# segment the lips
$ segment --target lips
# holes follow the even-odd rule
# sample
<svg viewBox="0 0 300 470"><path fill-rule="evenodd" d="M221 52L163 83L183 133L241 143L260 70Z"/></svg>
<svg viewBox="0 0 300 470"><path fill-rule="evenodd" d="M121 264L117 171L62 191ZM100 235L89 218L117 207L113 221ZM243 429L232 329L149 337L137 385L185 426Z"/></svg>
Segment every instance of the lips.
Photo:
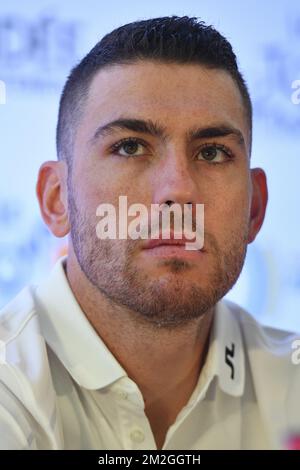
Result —
<svg viewBox="0 0 300 470"><path fill-rule="evenodd" d="M176 246L181 247L186 245L186 243L190 243L195 240L195 236L193 240L186 238L185 234L180 234L181 238L175 238L175 233L171 230L169 235L168 233L168 238L166 238L166 234L164 239L163 236L162 232L159 233L159 238L157 239L153 239L153 238L147 241L144 246L145 249L150 249L165 245L170 246Z"/></svg>
<svg viewBox="0 0 300 470"><path fill-rule="evenodd" d="M152 239L147 242L144 248L147 249L151 249L156 248L162 246L173 246L184 247L187 241L188 240L180 239L155 239L157 240Z"/></svg>

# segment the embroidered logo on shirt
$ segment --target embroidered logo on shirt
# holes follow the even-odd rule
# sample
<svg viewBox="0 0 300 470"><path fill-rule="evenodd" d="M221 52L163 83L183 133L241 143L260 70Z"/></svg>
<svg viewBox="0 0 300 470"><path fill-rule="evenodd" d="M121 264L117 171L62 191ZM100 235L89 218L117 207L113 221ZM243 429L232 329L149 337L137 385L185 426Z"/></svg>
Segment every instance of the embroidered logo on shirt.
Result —
<svg viewBox="0 0 300 470"><path fill-rule="evenodd" d="M225 351L225 360L226 364L230 367L231 371L231 378L233 381L235 372L234 365L232 359L234 358L235 350L235 345L233 342L230 348L226 346Z"/></svg>

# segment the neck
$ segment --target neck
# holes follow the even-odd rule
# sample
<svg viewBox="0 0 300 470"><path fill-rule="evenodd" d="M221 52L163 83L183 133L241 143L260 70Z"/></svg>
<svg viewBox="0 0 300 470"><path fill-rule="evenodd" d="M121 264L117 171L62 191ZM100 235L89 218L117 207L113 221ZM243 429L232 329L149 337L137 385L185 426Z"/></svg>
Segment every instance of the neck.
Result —
<svg viewBox="0 0 300 470"><path fill-rule="evenodd" d="M77 264L68 256L66 274L73 293L90 323L112 353L126 371L129 377L137 384L144 398L146 413L150 421L152 415L153 426L158 416L161 430L161 414L163 409L167 428L175 419L177 414L187 402L197 383L207 352L209 335L211 328L213 316L213 309L196 319L176 328L160 328L141 317L138 313L115 304L90 283Z"/></svg>

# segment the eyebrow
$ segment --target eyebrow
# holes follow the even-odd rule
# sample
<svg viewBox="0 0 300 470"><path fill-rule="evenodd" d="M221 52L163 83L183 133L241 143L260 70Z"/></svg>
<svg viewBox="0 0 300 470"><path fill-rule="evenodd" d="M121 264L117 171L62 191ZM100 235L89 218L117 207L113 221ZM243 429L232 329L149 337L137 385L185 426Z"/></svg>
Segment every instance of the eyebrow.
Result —
<svg viewBox="0 0 300 470"><path fill-rule="evenodd" d="M168 137L166 127L163 126L149 119L147 120L125 118L121 118L110 122L98 127L91 140L93 144L100 136L104 137L113 133L117 130L127 130L139 133L143 133L166 140ZM232 135L237 141L240 146L245 150L246 148L245 141L242 132L238 129L228 125L217 124L206 127L195 128L187 132L186 136L190 142L191 141L199 139L223 137Z"/></svg>
<svg viewBox="0 0 300 470"><path fill-rule="evenodd" d="M121 118L110 122L102 126L98 127L92 139L92 141L98 140L98 137L112 134L116 130L128 130L133 131L139 133L143 133L148 134L155 137L164 138L166 137L166 128L156 123L151 120L145 120L126 118Z"/></svg>
<svg viewBox="0 0 300 470"><path fill-rule="evenodd" d="M207 138L215 138L220 137L233 136L237 141L239 145L245 149L246 147L245 140L241 131L231 126L223 125L215 125L211 126L202 128L194 129L188 132L188 136L189 140L193 140Z"/></svg>

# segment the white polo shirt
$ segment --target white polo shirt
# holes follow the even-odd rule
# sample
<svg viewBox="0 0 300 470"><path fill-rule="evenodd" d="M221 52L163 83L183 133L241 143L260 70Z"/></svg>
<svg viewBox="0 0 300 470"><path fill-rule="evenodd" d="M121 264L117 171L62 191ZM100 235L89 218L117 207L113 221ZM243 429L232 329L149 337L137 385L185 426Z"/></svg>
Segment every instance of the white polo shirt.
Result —
<svg viewBox="0 0 300 470"><path fill-rule="evenodd" d="M144 409L143 397L137 385L132 381L87 320L71 290L63 266L66 258L60 258L47 280L36 287L27 287L1 311L0 320L0 449L146 449L155 450L156 446L152 431ZM291 359L293 342L296 336L288 333L260 326L251 316L234 304L221 301L216 306L213 326L207 358L194 392L167 432L163 450L240 449L282 449L284 439L290 431L300 431L300 365L294 365Z"/></svg>

